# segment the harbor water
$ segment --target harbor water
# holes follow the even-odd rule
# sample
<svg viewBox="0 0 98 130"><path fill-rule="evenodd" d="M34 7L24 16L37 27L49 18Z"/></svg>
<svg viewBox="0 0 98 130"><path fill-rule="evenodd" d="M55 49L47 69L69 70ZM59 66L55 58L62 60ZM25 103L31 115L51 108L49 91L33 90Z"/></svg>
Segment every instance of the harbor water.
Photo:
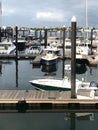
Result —
<svg viewBox="0 0 98 130"><path fill-rule="evenodd" d="M3 130L28 130L26 129L30 130L34 129L35 130L67 130L84 130L82 129L89 130L98 130L98 124L97 126L98 118L98 113L90 113L89 112L87 116L85 112L84 115L86 116L79 116L79 114L81 115L81 113L71 113L70 114L70 116L68 119L66 116L68 113L0 113L0 129Z"/></svg>
<svg viewBox="0 0 98 130"><path fill-rule="evenodd" d="M34 85L33 87L29 82L31 80L41 78L53 78L62 79L63 75L67 75L70 76L70 71L64 71L63 69L64 64L70 64L70 60L66 60L64 61L60 60L59 59L57 63L51 66L42 66L44 65L39 66L35 66L32 64L32 60L17 60L19 61L11 60L1 60L0 63L0 89L15 90L15 89L24 90L34 89ZM80 66L82 67L77 66L76 69L76 77L81 80L82 80L83 77L86 81L93 81L97 82L98 73L97 66L95 67L89 67L86 65L84 66Z"/></svg>
<svg viewBox="0 0 98 130"><path fill-rule="evenodd" d="M0 129L3 130L28 130L26 129L30 130L34 129L35 130L55 130L80 130L85 129L94 130L92 129L97 130L98 128L97 121L98 123L98 114L96 111L88 112L90 111L80 113L79 111L74 113L74 112L71 113L67 111L63 112L35 112L21 113L11 112L11 111L8 113L0 113ZM63 70L64 64L70 64L70 60L66 60L63 62L62 60L58 60L57 64L48 67L44 66L41 65L40 67L36 66L33 66L32 61L33 60L17 60L19 61L11 60L0 60L0 90L33 90L36 88L30 84L29 81L33 79L44 78L56 78L61 79L65 72L65 75L69 75L70 77L70 72L64 71ZM92 80L97 82L98 80L98 70L97 66L95 67L91 67L85 66L79 69L78 67L76 76L79 80L80 79L84 78L86 81L92 81Z"/></svg>

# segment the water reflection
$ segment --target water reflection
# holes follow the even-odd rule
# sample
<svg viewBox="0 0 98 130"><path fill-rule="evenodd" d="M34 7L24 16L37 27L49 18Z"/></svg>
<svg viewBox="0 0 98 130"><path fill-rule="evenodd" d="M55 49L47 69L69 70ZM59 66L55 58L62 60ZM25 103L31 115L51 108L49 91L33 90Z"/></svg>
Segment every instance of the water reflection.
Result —
<svg viewBox="0 0 98 130"><path fill-rule="evenodd" d="M71 71L71 70L72 69L67 70L67 67L65 70L65 65L66 65L70 66L71 69L71 64L70 61L68 65L67 62L66 64L67 60L62 60L62 77L63 79L66 74L69 78L70 77ZM85 63L81 63L81 64L76 63L76 68L75 66L76 72L76 74L82 74L86 73L87 69L87 65Z"/></svg>
<svg viewBox="0 0 98 130"><path fill-rule="evenodd" d="M97 66L91 66L89 67L90 75L93 75L93 70L96 70L97 68Z"/></svg>
<svg viewBox="0 0 98 130"><path fill-rule="evenodd" d="M0 75L4 74L3 73L3 65L12 65L12 62L9 60L0 60Z"/></svg>
<svg viewBox="0 0 98 130"><path fill-rule="evenodd" d="M44 72L45 72L45 76L49 75L47 76L52 75L50 76L55 75L56 75L57 67L57 63L56 63L52 65L47 65L43 64L41 67L41 71Z"/></svg>
<svg viewBox="0 0 98 130"><path fill-rule="evenodd" d="M70 126L70 130L75 130L76 126L75 117L75 113L71 113L70 115L71 117Z"/></svg>
<svg viewBox="0 0 98 130"><path fill-rule="evenodd" d="M73 113L75 112L69 113L70 117L67 121L65 118L65 116L67 116L66 112L64 113L55 113L57 112L47 113L40 112L38 113L7 113L0 113L0 129L3 130L27 130L27 129L31 130L35 129L33 130L84 130L88 129L91 130L97 130L98 128L97 121L98 115L96 112L96 117L93 121L88 119L85 117L89 116L88 117L93 115L94 117L94 114L84 113L84 115L83 117L79 119L77 118L77 114L83 115L83 113ZM86 118L86 121L85 119Z"/></svg>
<svg viewBox="0 0 98 130"><path fill-rule="evenodd" d="M16 89L16 88L20 89L24 89L28 90L30 89L34 89L34 87L28 82L32 79L39 78L45 78L45 76L49 76L55 78L60 79L64 77L64 75L66 75L70 77L70 71L66 71L64 68L65 64L70 64L70 60L60 60L55 64L52 66L44 66L44 65L39 68L32 68L31 60L0 60L0 83L2 87L0 89ZM88 81L92 81L92 78L95 81L97 81L98 74L96 70L97 70L97 66L96 68L92 68L85 65L81 65L83 66L78 66L77 73L77 79L82 80L80 79L85 78L87 82Z"/></svg>
<svg viewBox="0 0 98 130"><path fill-rule="evenodd" d="M86 64L82 63L84 64L76 64L76 74L82 74L86 72L87 71L87 67Z"/></svg>
<svg viewBox="0 0 98 130"><path fill-rule="evenodd" d="M15 60L16 66L16 87L18 87L18 60L17 59Z"/></svg>
<svg viewBox="0 0 98 130"><path fill-rule="evenodd" d="M44 65L43 63L41 70L42 72L53 73L51 72L56 72L57 70L57 64L56 63L52 65Z"/></svg>
<svg viewBox="0 0 98 130"><path fill-rule="evenodd" d="M0 75L2 75L2 65L0 61Z"/></svg>
<svg viewBox="0 0 98 130"><path fill-rule="evenodd" d="M77 113L71 112L73 113L65 113L65 118L63 119L68 120L70 120L70 130L77 130L77 125L80 120L83 124L83 121L87 122L85 121L87 121L91 122L89 121L94 121L94 113ZM82 126L82 129L84 129L86 128ZM81 124L80 127L79 129L81 129Z"/></svg>
<svg viewBox="0 0 98 130"><path fill-rule="evenodd" d="M80 112L82 113L76 112L78 113L65 113L65 118L63 119L68 120L74 119L73 120L75 119L80 120L85 120L94 121L94 113L92 112ZM73 119L73 117L74 117L74 118Z"/></svg>

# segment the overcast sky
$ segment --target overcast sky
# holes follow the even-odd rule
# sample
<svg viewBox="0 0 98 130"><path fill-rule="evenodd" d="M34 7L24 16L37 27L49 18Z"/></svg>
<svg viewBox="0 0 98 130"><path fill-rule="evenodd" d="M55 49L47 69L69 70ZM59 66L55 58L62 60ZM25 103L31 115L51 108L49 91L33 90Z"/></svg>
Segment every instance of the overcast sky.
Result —
<svg viewBox="0 0 98 130"><path fill-rule="evenodd" d="M43 26L51 27L64 26L62 25L69 26L70 26L71 22L71 19L73 15L76 16L77 21L77 25L83 27L81 26L86 26L86 6L85 2L86 0L2 0L2 26L15 26L15 25L27 27L45 27ZM98 0L87 0L87 4L88 24L89 27L98 27Z"/></svg>

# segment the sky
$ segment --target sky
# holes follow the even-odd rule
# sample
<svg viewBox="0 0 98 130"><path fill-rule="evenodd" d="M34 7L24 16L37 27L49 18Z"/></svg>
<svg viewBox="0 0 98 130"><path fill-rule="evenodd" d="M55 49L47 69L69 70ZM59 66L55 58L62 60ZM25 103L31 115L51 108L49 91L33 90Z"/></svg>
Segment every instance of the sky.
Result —
<svg viewBox="0 0 98 130"><path fill-rule="evenodd" d="M77 26L83 27L85 26L94 27L98 27L98 0L4 0L0 0L1 1L2 1L2 16L0 20L2 21L2 26L17 26L15 25L22 27L52 27L67 26L71 26L71 20L73 16L75 16L77 21ZM86 8L87 10L87 16L86 13ZM87 7L86 5L86 1L87 1Z"/></svg>

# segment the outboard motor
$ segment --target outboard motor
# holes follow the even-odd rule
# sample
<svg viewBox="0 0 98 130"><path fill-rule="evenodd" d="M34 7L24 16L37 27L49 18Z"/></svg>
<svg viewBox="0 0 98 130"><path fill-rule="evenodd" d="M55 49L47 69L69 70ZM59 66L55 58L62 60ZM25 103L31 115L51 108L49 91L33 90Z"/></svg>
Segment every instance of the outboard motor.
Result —
<svg viewBox="0 0 98 130"><path fill-rule="evenodd" d="M98 83L94 81L91 81L90 83L90 87L97 87L98 89Z"/></svg>

